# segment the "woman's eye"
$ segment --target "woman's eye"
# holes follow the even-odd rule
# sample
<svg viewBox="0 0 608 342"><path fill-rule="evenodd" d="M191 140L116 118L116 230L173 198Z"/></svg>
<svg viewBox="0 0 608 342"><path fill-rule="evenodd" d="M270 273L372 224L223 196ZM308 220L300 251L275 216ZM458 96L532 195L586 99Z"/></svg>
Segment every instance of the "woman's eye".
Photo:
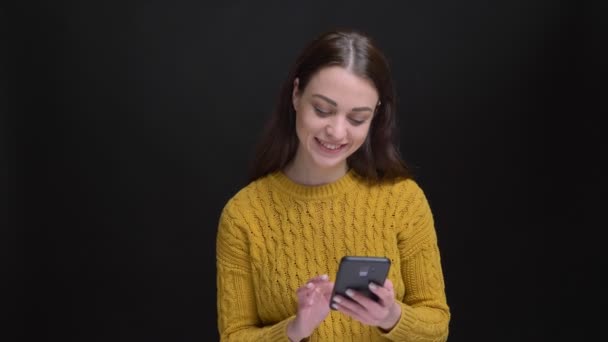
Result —
<svg viewBox="0 0 608 342"><path fill-rule="evenodd" d="M317 114L321 116L326 116L330 114L330 112L322 110L319 108L315 106L313 106L314 109Z"/></svg>
<svg viewBox="0 0 608 342"><path fill-rule="evenodd" d="M351 118L349 119L352 124L356 126L363 124L366 121L364 120L359 120Z"/></svg>

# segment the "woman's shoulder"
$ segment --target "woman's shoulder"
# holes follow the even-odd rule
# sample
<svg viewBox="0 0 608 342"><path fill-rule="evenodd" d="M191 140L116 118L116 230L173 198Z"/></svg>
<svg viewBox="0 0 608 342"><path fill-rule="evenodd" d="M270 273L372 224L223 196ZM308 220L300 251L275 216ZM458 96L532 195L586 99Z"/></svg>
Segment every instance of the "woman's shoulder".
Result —
<svg viewBox="0 0 608 342"><path fill-rule="evenodd" d="M256 198L260 198L260 194L264 192L263 190L269 186L269 178L271 175L266 176L250 182L246 185L241 188L233 195L229 198L224 207L224 210L232 210L235 208L247 209L247 208L252 206L256 200Z"/></svg>
<svg viewBox="0 0 608 342"><path fill-rule="evenodd" d="M376 187L381 191L394 192L400 193L419 194L423 193L422 189L417 181L411 177L400 177L371 183L369 183L369 186Z"/></svg>

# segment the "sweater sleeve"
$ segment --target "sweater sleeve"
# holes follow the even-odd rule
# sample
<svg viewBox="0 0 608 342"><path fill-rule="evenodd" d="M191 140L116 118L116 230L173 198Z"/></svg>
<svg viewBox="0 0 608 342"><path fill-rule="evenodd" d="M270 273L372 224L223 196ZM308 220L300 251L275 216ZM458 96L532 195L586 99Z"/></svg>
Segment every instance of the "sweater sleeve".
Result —
<svg viewBox="0 0 608 342"><path fill-rule="evenodd" d="M217 292L217 308L219 333L221 341L289 341L286 333L287 325L294 317L288 318L273 325L263 326L257 314L256 299L251 270L249 251L249 243L246 228L243 224L239 224L237 219L228 208L224 208L220 218L216 242Z"/></svg>
<svg viewBox="0 0 608 342"><path fill-rule="evenodd" d="M413 182L414 192L408 200L408 208L404 216L404 229L399 234L399 246L401 258L401 271L405 287L405 293L404 298L398 300L401 307L401 318L392 330L381 335L393 341L446 341L448 336L450 313L445 294L445 288L436 234L431 210L422 190Z"/></svg>

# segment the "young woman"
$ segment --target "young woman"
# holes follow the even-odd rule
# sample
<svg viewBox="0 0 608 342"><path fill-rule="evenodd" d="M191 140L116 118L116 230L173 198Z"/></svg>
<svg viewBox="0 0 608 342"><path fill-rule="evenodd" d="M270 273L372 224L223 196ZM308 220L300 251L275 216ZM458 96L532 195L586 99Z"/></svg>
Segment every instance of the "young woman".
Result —
<svg viewBox="0 0 608 342"><path fill-rule="evenodd" d="M228 201L220 217L217 239L217 288L219 332L223 341L442 341L447 339L450 314L445 295L443 276L432 213L423 191L411 177L395 146L395 95L386 59L369 37L357 32L339 31L324 33L308 44L297 59L280 93L277 105L254 159L251 182ZM360 256L384 256L392 261L387 281L381 286L370 285L370 290L380 298L376 302L355 291L348 291L348 295L331 298L334 277L342 257L347 255Z"/></svg>

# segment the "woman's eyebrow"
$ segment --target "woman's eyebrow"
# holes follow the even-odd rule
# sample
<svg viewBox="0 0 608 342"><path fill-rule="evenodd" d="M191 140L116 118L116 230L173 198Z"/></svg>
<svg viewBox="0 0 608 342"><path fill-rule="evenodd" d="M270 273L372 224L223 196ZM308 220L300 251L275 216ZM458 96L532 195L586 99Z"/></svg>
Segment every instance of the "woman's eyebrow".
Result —
<svg viewBox="0 0 608 342"><path fill-rule="evenodd" d="M333 100L323 95L319 94L313 94L312 97L316 97L321 99L327 102L333 106L336 107L337 105L337 103ZM368 111L373 112L373 110L369 107L363 106L365 107L356 107L351 109L351 111L358 112Z"/></svg>
<svg viewBox="0 0 608 342"><path fill-rule="evenodd" d="M354 107L356 108L352 108L351 111L355 112L359 112L368 111L373 112L373 110L369 107Z"/></svg>
<svg viewBox="0 0 608 342"><path fill-rule="evenodd" d="M337 103L329 98L323 95L317 94L313 94L312 97L316 97L320 98L324 100L330 104L334 106L337 106Z"/></svg>

